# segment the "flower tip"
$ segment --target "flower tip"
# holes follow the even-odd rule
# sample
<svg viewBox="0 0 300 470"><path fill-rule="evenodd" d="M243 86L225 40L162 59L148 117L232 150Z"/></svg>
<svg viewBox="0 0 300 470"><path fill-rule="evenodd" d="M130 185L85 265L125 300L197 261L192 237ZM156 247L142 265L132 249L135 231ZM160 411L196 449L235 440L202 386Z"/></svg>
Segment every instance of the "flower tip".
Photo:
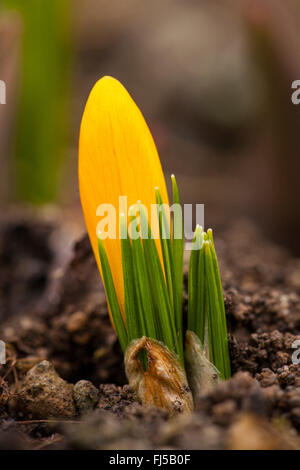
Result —
<svg viewBox="0 0 300 470"><path fill-rule="evenodd" d="M125 89L124 88L120 81L113 77L109 76L103 76L94 85L90 94L90 99L92 96L93 100L102 100L104 96L108 95L111 96L111 94L116 95L122 94Z"/></svg>
<svg viewBox="0 0 300 470"><path fill-rule="evenodd" d="M105 81L106 80L117 80L113 77L108 75L106 75L104 76L99 80Z"/></svg>
<svg viewBox="0 0 300 470"><path fill-rule="evenodd" d="M115 83L116 83L120 84L119 80L111 76L107 75L106 75L102 77L96 82L96 85L100 84L104 85L105 84L109 85Z"/></svg>

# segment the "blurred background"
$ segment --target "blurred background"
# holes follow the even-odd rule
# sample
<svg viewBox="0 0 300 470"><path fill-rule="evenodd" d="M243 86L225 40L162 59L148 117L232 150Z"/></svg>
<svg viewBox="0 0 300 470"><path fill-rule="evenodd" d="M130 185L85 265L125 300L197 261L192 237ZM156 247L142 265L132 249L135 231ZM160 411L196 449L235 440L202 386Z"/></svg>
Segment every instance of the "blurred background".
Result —
<svg viewBox="0 0 300 470"><path fill-rule="evenodd" d="M270 239L283 244L296 254L300 254L299 187L300 160L299 155L300 106L292 104L292 82L300 78L300 2L296 0L226 0L167 0L162 1L117 0L0 0L0 79L5 81L7 88L6 105L0 105L0 208L2 217L24 210L52 213L59 209L62 221L72 223L72 239L84 230L77 184L77 152L80 121L88 94L95 82L103 75L113 75L124 84L142 111L154 137L166 176L176 173L184 203L205 203L206 225L220 230L238 218L252 219Z"/></svg>

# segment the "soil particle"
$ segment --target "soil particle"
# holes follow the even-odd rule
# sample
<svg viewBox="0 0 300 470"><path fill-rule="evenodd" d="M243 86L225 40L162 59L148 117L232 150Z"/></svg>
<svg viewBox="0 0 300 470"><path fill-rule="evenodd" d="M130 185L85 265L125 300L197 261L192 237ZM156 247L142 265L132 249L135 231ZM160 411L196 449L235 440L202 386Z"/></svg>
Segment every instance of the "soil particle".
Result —
<svg viewBox="0 0 300 470"><path fill-rule="evenodd" d="M16 424L13 420L3 420L1 424L0 435L0 450L14 450L29 449L28 436L19 429Z"/></svg>
<svg viewBox="0 0 300 470"><path fill-rule="evenodd" d="M66 328L69 333L74 333L84 329L87 323L88 319L87 315L83 312L75 312L69 317L66 323Z"/></svg>
<svg viewBox="0 0 300 470"><path fill-rule="evenodd" d="M0 377L0 412L3 411L3 410L9 399L10 395L10 393L8 385L6 381Z"/></svg>
<svg viewBox="0 0 300 470"><path fill-rule="evenodd" d="M51 363L47 361L42 361L31 369L28 372L9 403L11 411L19 417L23 417L39 419L54 418L72 418L75 414L75 408L72 395L73 389L73 385L69 384L59 377Z"/></svg>
<svg viewBox="0 0 300 470"><path fill-rule="evenodd" d="M156 437L156 441L169 448L186 449L196 450L197 449L221 449L225 447L225 435L222 428L212 423L208 417L199 412L188 415L179 415L163 424L160 429L160 433Z"/></svg>
<svg viewBox="0 0 300 470"><path fill-rule="evenodd" d="M299 339L299 335L295 336L288 333L282 333L277 330L271 332L257 333L250 334L247 343L237 339L233 334L230 338L230 345L233 371L242 369L250 371L252 374L259 373L264 369L269 368L274 371L274 372L291 363L293 350L292 347L293 342Z"/></svg>
<svg viewBox="0 0 300 470"><path fill-rule="evenodd" d="M68 449L76 449L109 450L116 449L120 450L129 449L139 450L144 449L151 449L151 445L146 436L148 430L139 428L127 420L120 420L115 416L104 411L99 410L88 416L75 425L66 423L62 425L62 431L65 437L64 447Z"/></svg>
<svg viewBox="0 0 300 470"><path fill-rule="evenodd" d="M275 426L266 420L254 415L248 414L241 414L228 431L227 442L227 448L233 450L294 450L299 448L299 438L295 436L287 426Z"/></svg>
<svg viewBox="0 0 300 470"><path fill-rule="evenodd" d="M84 414L93 409L94 409L98 402L99 398L99 392L95 386L89 381L85 380L81 380L74 385L73 392L73 398L75 402L76 407L80 414Z"/></svg>
<svg viewBox="0 0 300 470"><path fill-rule="evenodd" d="M67 448L108 449L188 449L223 448L224 444L222 430L210 422L209 418L201 414L181 415L169 420L165 412L156 408L146 408L131 400L131 391L126 387L106 386L104 393L101 394L103 402L112 400L111 396L115 396L115 401L119 400L119 405L122 400L121 396L125 394L126 405L122 409L115 407L98 409L80 421L80 425L71 423L63 425L63 432L66 437L64 444Z"/></svg>
<svg viewBox="0 0 300 470"><path fill-rule="evenodd" d="M215 389L199 398L196 409L210 417L214 423L221 425L228 425L234 420L235 416L238 412L250 412L254 414L266 414L267 406L266 398L258 382L247 372L239 372L227 382L221 382Z"/></svg>
<svg viewBox="0 0 300 470"><path fill-rule="evenodd" d="M214 421L218 424L222 425L226 425L230 419L231 415L236 412L237 406L235 401L228 399L230 400L225 400L224 402L214 405L212 409L213 415L215 416Z"/></svg>
<svg viewBox="0 0 300 470"><path fill-rule="evenodd" d="M270 387L270 386L278 383L277 375L272 371L268 368L264 368L266 369L262 369L261 374L257 374L257 378L260 382L261 386L265 388L266 387Z"/></svg>
<svg viewBox="0 0 300 470"><path fill-rule="evenodd" d="M101 384L100 387L100 399L98 404L98 408L103 410L108 410L115 414L120 415L123 413L126 408L131 407L136 405L134 393L127 384L124 387L116 386L112 384Z"/></svg>

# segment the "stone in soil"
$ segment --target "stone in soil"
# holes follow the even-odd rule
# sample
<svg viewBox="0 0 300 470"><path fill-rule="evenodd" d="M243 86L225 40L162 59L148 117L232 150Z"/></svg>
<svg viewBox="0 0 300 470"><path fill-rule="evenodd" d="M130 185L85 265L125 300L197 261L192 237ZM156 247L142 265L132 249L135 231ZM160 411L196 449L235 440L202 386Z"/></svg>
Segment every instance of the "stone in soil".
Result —
<svg viewBox="0 0 300 470"><path fill-rule="evenodd" d="M10 408L13 414L19 418L39 419L56 418L70 418L74 416L76 412L73 397L73 385L69 384L58 375L51 363L47 361L43 361L30 369L17 389L9 403Z"/></svg>

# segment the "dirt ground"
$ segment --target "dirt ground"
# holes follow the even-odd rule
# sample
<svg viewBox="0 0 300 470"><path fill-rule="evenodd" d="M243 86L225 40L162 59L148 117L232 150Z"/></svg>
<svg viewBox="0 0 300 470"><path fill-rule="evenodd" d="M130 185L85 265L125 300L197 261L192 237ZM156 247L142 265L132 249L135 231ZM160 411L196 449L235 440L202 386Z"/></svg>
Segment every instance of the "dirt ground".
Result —
<svg viewBox="0 0 300 470"><path fill-rule="evenodd" d="M33 217L25 213L4 218L0 223L0 337L7 345L7 364L0 366L0 449L283 449L300 449L300 366L292 364L293 342L300 337L300 259L293 258L285 249L269 242L251 222L239 220L215 234L217 252L220 260L229 332L233 376L229 381L221 383L214 391L200 397L195 412L190 416L179 416L170 420L164 411L155 408L147 409L138 404L126 382L120 348L108 318L105 296L87 236L80 237L71 248L62 219ZM183 311L186 311L186 292Z"/></svg>

